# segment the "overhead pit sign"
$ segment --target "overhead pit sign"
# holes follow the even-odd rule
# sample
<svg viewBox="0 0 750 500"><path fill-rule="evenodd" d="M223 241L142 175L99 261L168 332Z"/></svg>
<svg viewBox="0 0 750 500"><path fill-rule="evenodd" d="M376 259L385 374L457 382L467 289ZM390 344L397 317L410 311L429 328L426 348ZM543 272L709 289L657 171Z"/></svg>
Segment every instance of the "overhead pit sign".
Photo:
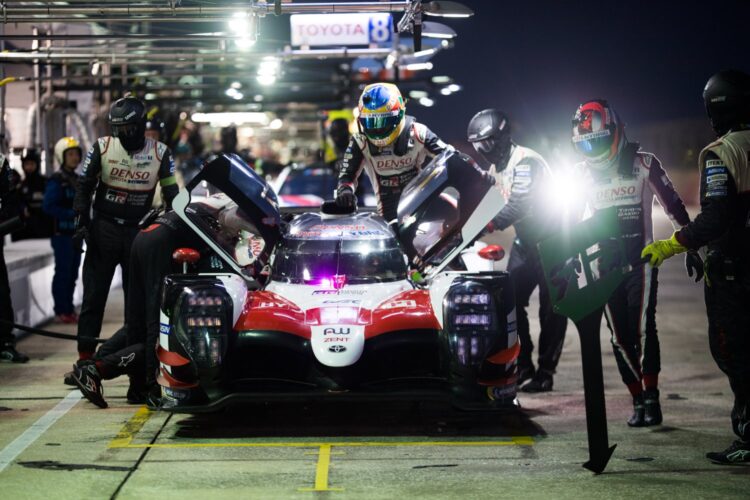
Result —
<svg viewBox="0 0 750 500"><path fill-rule="evenodd" d="M393 23L391 15L386 13L365 13L361 14L298 14L290 16L292 46L338 46L367 45L375 43L386 43L392 41Z"/></svg>

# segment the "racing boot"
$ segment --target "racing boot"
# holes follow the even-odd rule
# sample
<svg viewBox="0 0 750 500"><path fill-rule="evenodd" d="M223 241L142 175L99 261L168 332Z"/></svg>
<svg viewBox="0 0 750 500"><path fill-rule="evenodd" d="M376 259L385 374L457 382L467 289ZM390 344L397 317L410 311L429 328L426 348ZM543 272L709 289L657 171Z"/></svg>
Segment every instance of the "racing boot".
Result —
<svg viewBox="0 0 750 500"><path fill-rule="evenodd" d="M535 374L535 370L534 366L530 364L531 365L518 365L517 368L517 382L516 380L517 387L521 387L523 383L533 378Z"/></svg>
<svg viewBox="0 0 750 500"><path fill-rule="evenodd" d="M730 465L750 462L750 443L740 440L736 440L726 449L719 452L707 452L705 456L715 464Z"/></svg>
<svg viewBox="0 0 750 500"><path fill-rule="evenodd" d="M91 360L78 360L73 366L73 370L64 374L64 379L63 381L65 385L76 387L77 385L73 377L74 371L76 367L85 365L86 364L91 364L95 363Z"/></svg>
<svg viewBox="0 0 750 500"><path fill-rule="evenodd" d="M129 386L126 397L128 404L145 404L148 402L149 392L147 385L144 381L129 374Z"/></svg>
<svg viewBox="0 0 750 500"><path fill-rule="evenodd" d="M641 427L645 425L644 421L645 413L645 406L643 394L636 395L638 396L633 396L633 406L634 408L633 413L627 422L627 425L631 427Z"/></svg>
<svg viewBox="0 0 750 500"><path fill-rule="evenodd" d="M0 360L5 361L16 363L25 363L29 361L29 357L26 355L16 350L15 346L12 344L4 344L0 349Z"/></svg>
<svg viewBox="0 0 750 500"><path fill-rule="evenodd" d="M94 363L74 367L73 378L77 386L85 398L100 408L107 408L108 404L103 397L103 388L101 382L101 377Z"/></svg>
<svg viewBox="0 0 750 500"><path fill-rule="evenodd" d="M546 370L538 369L532 379L519 390L530 393L548 392L552 390L553 384L553 374Z"/></svg>
<svg viewBox="0 0 750 500"><path fill-rule="evenodd" d="M659 391L656 389L651 389L649 390L645 390L643 394L644 400L644 426L650 426L662 424L663 418L659 400Z"/></svg>

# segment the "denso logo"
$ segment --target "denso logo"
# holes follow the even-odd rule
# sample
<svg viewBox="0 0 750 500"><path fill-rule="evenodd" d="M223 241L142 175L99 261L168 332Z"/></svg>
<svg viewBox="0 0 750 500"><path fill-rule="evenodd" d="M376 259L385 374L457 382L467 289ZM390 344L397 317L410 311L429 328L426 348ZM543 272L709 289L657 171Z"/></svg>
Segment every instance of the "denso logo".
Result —
<svg viewBox="0 0 750 500"><path fill-rule="evenodd" d="M110 175L117 178L122 179L131 180L149 180L151 173L146 171L147 172L140 171L134 172L127 169L113 168L112 167Z"/></svg>
<svg viewBox="0 0 750 500"><path fill-rule="evenodd" d="M376 169L393 169L407 167L412 165L414 159L410 156L395 159L378 160L375 165Z"/></svg>
<svg viewBox="0 0 750 500"><path fill-rule="evenodd" d="M630 197L635 196L636 192L636 186L618 186L620 187L609 188L611 189L602 190L597 193L597 200L611 200L626 197Z"/></svg>

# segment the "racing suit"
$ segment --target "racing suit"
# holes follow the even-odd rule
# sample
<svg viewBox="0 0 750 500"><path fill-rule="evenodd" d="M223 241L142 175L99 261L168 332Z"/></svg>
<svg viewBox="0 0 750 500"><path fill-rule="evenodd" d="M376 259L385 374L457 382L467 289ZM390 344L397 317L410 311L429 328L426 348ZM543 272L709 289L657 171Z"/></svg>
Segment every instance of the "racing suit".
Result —
<svg viewBox="0 0 750 500"><path fill-rule="evenodd" d="M657 390L660 367L660 352L655 319L658 269L639 263L642 248L653 241L652 218L652 207L654 195L673 223L682 226L688 224L689 217L683 203L657 158L653 154L641 151L637 143L628 143L608 168L602 171L587 167L585 162L578 165L582 172L588 189L588 209L594 211L616 206L620 233L620 239L624 242L626 262L634 266L610 297L605 307L605 315L611 334L611 340L621 377L634 397L639 396L644 390ZM601 242L600 247L604 249L615 242ZM605 272L606 263L600 260L600 272Z"/></svg>
<svg viewBox="0 0 750 500"><path fill-rule="evenodd" d="M512 278L516 301L517 330L521 345L518 361L519 371L532 368L533 343L531 339L527 309L532 292L538 285L540 303L539 316L541 329L539 337L538 364L540 370L554 375L562 351L567 325L567 317L554 313L536 244L559 227L561 220L546 208L544 197L545 188L551 177L551 171L545 160L533 150L518 145L514 146L505 168L498 172L496 165L491 165L490 172L496 179L495 185L501 190L506 202L505 207L493 218L491 229L504 230L513 225L516 233L507 268Z"/></svg>
<svg viewBox="0 0 750 500"><path fill-rule="evenodd" d="M26 215L26 222L24 228L17 231L12 234L13 241L35 238L48 238L52 234L51 227L51 219L43 212L43 199L46 187L47 179L39 173L38 169L32 173L27 173L24 178L19 187L20 194Z"/></svg>
<svg viewBox="0 0 750 500"><path fill-rule="evenodd" d="M76 172L62 168L53 174L47 183L43 201L44 212L53 217L53 224L54 232L51 238L51 245L54 251L55 263L55 269L52 284L52 292L54 300L54 311L56 315L66 315L75 313L73 302L73 296L78 275L80 260L80 253L75 250L72 239L75 229L75 213L73 209L73 201L75 196L77 181Z"/></svg>
<svg viewBox="0 0 750 500"><path fill-rule="evenodd" d="M701 212L693 221L678 232L676 238L685 248L694 249L707 245L705 296L709 327L709 342L712 355L718 366L728 377L735 399L731 417L734 432L745 442L750 442L750 337L747 332L750 321L750 160L750 129L729 133L706 147L700 154L699 165L701 176Z"/></svg>
<svg viewBox="0 0 750 500"><path fill-rule="evenodd" d="M14 217L19 215L20 209L16 194L11 192L11 170L5 156L0 152L0 223L5 222ZM3 251L4 234L0 233L0 319L13 323L15 318L12 306L9 279ZM15 337L13 333L13 327L3 322L0 326L0 349L15 345Z"/></svg>
<svg viewBox="0 0 750 500"><path fill-rule="evenodd" d="M104 310L112 278L117 264L121 265L126 304L128 297L128 278L130 247L138 231L137 224L150 209L157 182L161 185L164 199L168 207L178 191L174 174L174 166L170 151L163 143L146 138L143 149L130 154L115 137L102 137L92 146L85 159L74 202L74 210L81 217L88 217L92 194L96 193L93 205L94 215L90 229L83 271L84 294L78 329L78 337L89 337L78 340L79 357L88 359L94 352L95 340L100 333Z"/></svg>
<svg viewBox="0 0 750 500"><path fill-rule="evenodd" d="M413 117L407 116L404 128L398 138L389 146L382 148L372 146L363 133L353 134L340 165L338 187L347 186L356 191L357 181L363 170L365 170L373 186L378 202L378 212L388 221L396 219L399 199L403 189L417 174L426 160L444 151L448 146L424 125L415 121Z"/></svg>

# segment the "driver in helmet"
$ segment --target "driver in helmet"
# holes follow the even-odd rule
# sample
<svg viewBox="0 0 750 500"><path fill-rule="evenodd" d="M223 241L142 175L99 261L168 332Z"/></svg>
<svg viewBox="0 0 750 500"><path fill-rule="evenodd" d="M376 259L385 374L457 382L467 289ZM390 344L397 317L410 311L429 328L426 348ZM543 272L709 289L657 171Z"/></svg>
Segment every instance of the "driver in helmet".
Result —
<svg viewBox="0 0 750 500"><path fill-rule="evenodd" d="M353 208L356 203L355 193L359 176L365 170L371 181L378 200L378 212L388 221L396 220L398 202L403 188L416 176L426 159L441 153L449 147L424 125L415 121L413 117L405 115L405 104L398 87L388 83L376 83L366 86L360 98L358 107L359 115L357 120L359 131L352 136L341 162L336 200L339 206Z"/></svg>
<svg viewBox="0 0 750 500"><path fill-rule="evenodd" d="M47 183L43 201L43 209L54 220L51 242L55 259L55 270L52 282L52 293L54 300L54 310L57 320L66 323L77 323L78 318L72 301L79 269L80 253L74 248L73 237L75 226L75 213L73 209L73 201L75 196L78 178L76 171L82 159L82 149L78 141L73 137L63 137L55 144L54 157L59 168L51 177Z"/></svg>
<svg viewBox="0 0 750 500"><path fill-rule="evenodd" d="M135 97L127 96L118 100L112 105L108 117L113 136L100 137L87 154L77 188L73 207L77 215L75 241L78 246L83 239L87 239L87 248L83 269L83 299L78 328L78 343L79 359L89 359L93 354L101 328L106 301L115 269L118 264L122 266L123 284L127 302L129 254L132 242L138 232L138 224L150 209L157 185L161 185L163 198L168 208L178 191L171 152L164 143L145 137L146 112L144 104ZM94 192L93 213L91 218L92 199Z"/></svg>
<svg viewBox="0 0 750 500"><path fill-rule="evenodd" d="M552 390L554 374L561 355L568 319L553 312L549 294L536 245L541 239L553 233L559 226L560 214L553 214L547 207L546 193L551 179L551 171L543 157L534 151L512 142L510 122L505 114L495 109L485 109L476 114L469 123L467 132L468 140L473 146L490 164L489 173L497 179L495 184L503 194L506 204L492 220L489 230L504 230L512 225L516 233L508 264L508 270L512 276L516 300L517 328L521 349L518 359L517 383L521 390L527 392L546 392ZM538 353L538 369L534 367L532 359L533 346L527 312L530 296L539 286L540 306L539 313L540 327Z"/></svg>
<svg viewBox="0 0 750 500"><path fill-rule="evenodd" d="M656 156L640 150L639 144L626 139L623 122L607 100L597 99L586 102L578 107L572 121L572 144L584 161L577 165L587 189L587 205L591 212L616 206L619 223L620 238L625 244L625 261L622 265L631 264L633 268L608 299L604 312L612 335L611 340L619 372L633 399L634 411L626 423L632 427L659 425L663 420L659 401L658 376L660 369L660 353L656 327L657 269L640 263L642 247L653 241L651 211L655 196L674 225L685 226L690 220L684 205ZM703 275L702 260L693 252L686 263L689 274ZM599 265L599 273L606 273L606 255ZM605 251L609 242L601 242L599 247Z"/></svg>
<svg viewBox="0 0 750 500"><path fill-rule="evenodd" d="M747 331L750 320L750 75L737 70L724 70L711 77L706 84L703 95L707 114L718 138L703 149L699 157L701 211L691 223L674 233L670 239L657 241L645 247L641 255L650 257L651 265L658 266L666 259L678 253L695 251L703 246L707 247L706 283L704 288L708 319L708 334L711 353L719 368L727 375L734 397L731 421L737 439L725 450L707 453L706 457L714 463L732 464L750 462L750 338Z"/></svg>

